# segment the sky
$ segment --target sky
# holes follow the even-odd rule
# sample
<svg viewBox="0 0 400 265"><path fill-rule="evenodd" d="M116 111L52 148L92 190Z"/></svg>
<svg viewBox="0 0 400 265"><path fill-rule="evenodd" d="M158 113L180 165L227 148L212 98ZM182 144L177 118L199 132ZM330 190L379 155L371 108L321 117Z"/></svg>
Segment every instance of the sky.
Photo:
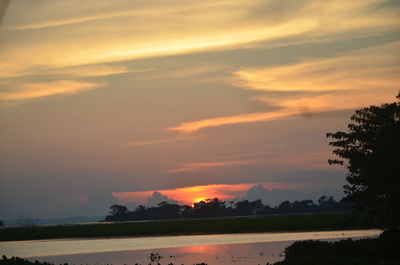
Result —
<svg viewBox="0 0 400 265"><path fill-rule="evenodd" d="M156 205L161 199L188 205L195 200L216 197L226 200L262 198L265 204L275 205L284 200L315 198L324 194L341 198L346 173L343 168L329 166L327 160L332 157L326 133L345 129L355 109L394 101L400 86L400 5L398 1L378 0L349 1L341 0L314 1L248 0L195 1L159 0L92 0L88 1L68 0L0 0L0 219L14 218L20 215L33 218L106 215L111 204L118 203L134 207L139 204Z"/></svg>

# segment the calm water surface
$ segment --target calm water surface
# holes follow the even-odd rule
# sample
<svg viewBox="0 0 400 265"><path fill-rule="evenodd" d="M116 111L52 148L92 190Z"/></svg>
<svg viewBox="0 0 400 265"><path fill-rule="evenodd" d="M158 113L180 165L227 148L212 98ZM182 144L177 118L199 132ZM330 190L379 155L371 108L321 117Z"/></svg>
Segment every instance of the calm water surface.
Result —
<svg viewBox="0 0 400 265"><path fill-rule="evenodd" d="M335 240L345 238L375 237L380 234L381 230L348 230L344 231L305 232L285 233L269 233L202 235L178 236L118 238L104 239L43 240L33 241L0 242L0 255L25 257L32 260L47 261L56 263L83 264L112 264L116 265L131 264L149 264L149 253L158 253L161 257L160 264L191 264L204 262L210 265L229 265L236 264L240 265L263 264L274 262L283 259L282 252L286 246L297 240L319 239L324 240Z"/></svg>

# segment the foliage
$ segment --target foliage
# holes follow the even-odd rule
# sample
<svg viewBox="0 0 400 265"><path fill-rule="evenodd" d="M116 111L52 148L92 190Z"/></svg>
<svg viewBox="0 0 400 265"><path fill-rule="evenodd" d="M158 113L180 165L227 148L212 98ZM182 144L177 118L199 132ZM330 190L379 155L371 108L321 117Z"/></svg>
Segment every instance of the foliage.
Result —
<svg viewBox="0 0 400 265"><path fill-rule="evenodd" d="M346 179L349 184L344 186L345 192L349 199L356 202L360 210L365 210L371 213L378 214L383 214L396 220L400 211L400 180L399 176L400 168L400 101L389 104L384 104L380 106L372 106L357 110L351 118L352 123L348 124L348 132L339 131L335 133L328 133L327 137L334 139L329 144L334 147L333 153L341 159L328 160L330 164L344 165L348 171ZM400 99L400 94L396 97Z"/></svg>
<svg viewBox="0 0 400 265"><path fill-rule="evenodd" d="M354 265L383 264L400 264L400 232L396 230L382 232L384 233L378 238L354 240L350 239L330 242L326 241L312 241L312 240L296 242L289 246L285 250L285 260L281 262L275 263L275 265L290 265L294 264L298 265L307 264L313 264L317 265L322 264L350 264Z"/></svg>
<svg viewBox="0 0 400 265"><path fill-rule="evenodd" d="M121 217L121 218L126 215L126 214L128 210L126 206L124 206L115 204L110 207L110 214L113 216L117 217Z"/></svg>
<svg viewBox="0 0 400 265"><path fill-rule="evenodd" d="M245 200L236 202L229 207L226 206L226 202L222 201L217 198L209 199L194 203L192 207L185 205L184 206L162 202L156 207L147 207L140 205L133 211L128 211L125 206L115 205L111 206L111 214L106 217L105 221L123 221L146 220L176 219L195 218L205 218L218 217L239 216L260 215L283 214L311 213L346 212L350 212L353 206L352 203L344 201L337 202L333 197L322 196L316 205L312 200L293 201L295 202L286 201L282 202L278 207L272 207L263 204L261 200L251 201Z"/></svg>

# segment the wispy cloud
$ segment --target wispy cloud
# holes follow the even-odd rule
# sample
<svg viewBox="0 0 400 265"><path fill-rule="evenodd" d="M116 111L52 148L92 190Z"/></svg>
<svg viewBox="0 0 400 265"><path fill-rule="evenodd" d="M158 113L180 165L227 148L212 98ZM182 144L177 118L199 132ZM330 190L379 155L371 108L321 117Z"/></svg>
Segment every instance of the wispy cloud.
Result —
<svg viewBox="0 0 400 265"><path fill-rule="evenodd" d="M254 164L261 163L261 161L255 160L239 160L237 161L232 161L212 162L191 163L186 163L181 166L181 167L174 169L168 170L167 173L178 173L196 171L208 168L219 167L235 166L244 165L250 165Z"/></svg>
<svg viewBox="0 0 400 265"><path fill-rule="evenodd" d="M198 139L201 137L198 135L194 136L194 135L180 135L176 137L166 138L157 139L144 141L136 141L129 143L116 146L119 147L134 147L145 146L162 144L173 143L177 142L188 141L196 139Z"/></svg>
<svg viewBox="0 0 400 265"><path fill-rule="evenodd" d="M151 71L151 69L130 69L124 66L119 66L99 65L93 65L87 66L68 68L58 69L53 69L46 72L46 74L57 75L69 75L77 77L89 77L106 76L119 74L130 73L134 72L138 73ZM39 74L41 73L36 73Z"/></svg>
<svg viewBox="0 0 400 265"><path fill-rule="evenodd" d="M355 1L351 3L340 0L333 0L328 2L302 1L290 8L286 2L253 0L243 1L220 1L184 2L171 0L161 4L157 2L141 3L136 2L132 4L111 6L102 1L91 4L91 8L86 7L81 15L77 17L75 5L47 2L46 12L40 16L35 14L27 16L28 11L21 15L17 11L34 9L33 5L25 1L20 3L12 10L18 19L9 21L8 28L43 29L38 31L32 30L17 32L9 31L3 32L5 41L2 48L4 52L0 64L0 75L5 76L12 75L39 66L50 68L102 63L213 50L223 50L241 47L245 44L262 41L281 40L296 36L300 36L311 41L335 36L342 33L348 33L366 35L396 29L400 20L396 14L397 7L375 7L386 1ZM60 20L55 20L54 13L64 17ZM76 6L85 5L77 1ZM96 8L102 12L93 13ZM29 59L24 55L30 53ZM107 12L107 6L111 11ZM68 25L70 27L58 27Z"/></svg>
<svg viewBox="0 0 400 265"><path fill-rule="evenodd" d="M24 14L16 13L11 25L4 29L9 30L23 30L42 29L54 27L59 27L100 20L137 16L160 15L167 13L176 13L192 10L200 10L206 8L211 8L227 4L224 0L217 3L204 1L202 2L182 3L174 0L170 0L162 2L148 1L144 2L128 1L115 2L111 4L106 0L97 0L96 3L82 2L73 0L68 3L56 1L44 1L39 12L28 12ZM28 10L35 8L35 4L15 2L16 9L25 8ZM79 10L74 10L70 8L75 6L79 6Z"/></svg>
<svg viewBox="0 0 400 265"><path fill-rule="evenodd" d="M19 89L13 91L0 93L0 101L24 101L28 100L45 98L53 96L66 95L70 95L75 94L92 89L98 87L102 85L101 83L83 82L74 81L70 80L62 80L58 81L43 83L29 83L25 84Z"/></svg>
<svg viewBox="0 0 400 265"><path fill-rule="evenodd" d="M0 29L2 25L2 22L6 13L8 5L9 5L10 1L11 0L0 0Z"/></svg>
<svg viewBox="0 0 400 265"><path fill-rule="evenodd" d="M308 61L301 63L283 66L258 68L253 68L243 69L234 73L236 80L233 84L243 88L262 91L304 91L311 92L322 91L357 90L397 88L400 83L400 78L398 74L400 71L400 56L398 52L400 48L400 42L383 45L377 47L364 49L359 51L331 58Z"/></svg>
<svg viewBox="0 0 400 265"><path fill-rule="evenodd" d="M363 50L334 58L322 59L284 66L244 69L234 72L235 79L233 84L242 88L259 91L263 93L274 92L274 96L261 94L254 98L280 108L274 111L226 116L181 123L177 126L168 129L188 133L206 128L234 124L282 119L295 115L315 112L351 109L392 101L400 85L400 56L398 52L400 48L400 42ZM279 92L296 91L296 94L279 93Z"/></svg>
<svg viewBox="0 0 400 265"><path fill-rule="evenodd" d="M287 110L282 110L280 111L261 113L241 114L237 115L207 119L183 123L178 126L169 128L167 129L170 130L177 131L185 133L189 133L197 131L206 128L226 125L233 124L254 122L275 120L292 115L297 114L299 111Z"/></svg>
<svg viewBox="0 0 400 265"><path fill-rule="evenodd" d="M176 168L165 171L165 172L170 174L181 173L194 172L211 169L218 172L219 168L228 167L233 167L240 166L255 165L263 167L267 166L268 168L281 167L296 169L308 170L313 169L326 169L331 166L327 163L330 155L329 152L320 150L316 151L302 152L300 153L295 151L290 154L283 154L275 151L265 152L261 154L252 154L253 158L238 160L212 161L204 162L184 163Z"/></svg>

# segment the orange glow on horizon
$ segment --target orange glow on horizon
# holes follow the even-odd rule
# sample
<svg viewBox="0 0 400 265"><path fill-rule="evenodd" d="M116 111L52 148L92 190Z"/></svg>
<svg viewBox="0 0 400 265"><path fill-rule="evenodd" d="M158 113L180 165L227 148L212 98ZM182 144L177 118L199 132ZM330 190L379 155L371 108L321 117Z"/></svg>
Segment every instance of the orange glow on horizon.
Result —
<svg viewBox="0 0 400 265"><path fill-rule="evenodd" d="M199 203L199 202L207 200L204 198L198 198L194 200L195 203Z"/></svg>
<svg viewBox="0 0 400 265"><path fill-rule="evenodd" d="M202 198L196 198L192 204L192 209L194 207L196 203L198 203L202 201L206 201L208 199Z"/></svg>
<svg viewBox="0 0 400 265"><path fill-rule="evenodd" d="M181 204L193 206L193 203L203 200L217 198L223 201L231 200L237 198L244 197L247 191L252 187L256 185L261 184L268 189L283 189L294 188L294 186L289 187L287 183L244 183L240 184L219 184L195 186L183 187L174 189L162 190L157 191L169 197L169 199L176 200ZM147 198L151 197L154 191L154 190L149 191L119 192L113 192L112 195L118 199L119 203L123 204L130 203L134 203L147 204Z"/></svg>

